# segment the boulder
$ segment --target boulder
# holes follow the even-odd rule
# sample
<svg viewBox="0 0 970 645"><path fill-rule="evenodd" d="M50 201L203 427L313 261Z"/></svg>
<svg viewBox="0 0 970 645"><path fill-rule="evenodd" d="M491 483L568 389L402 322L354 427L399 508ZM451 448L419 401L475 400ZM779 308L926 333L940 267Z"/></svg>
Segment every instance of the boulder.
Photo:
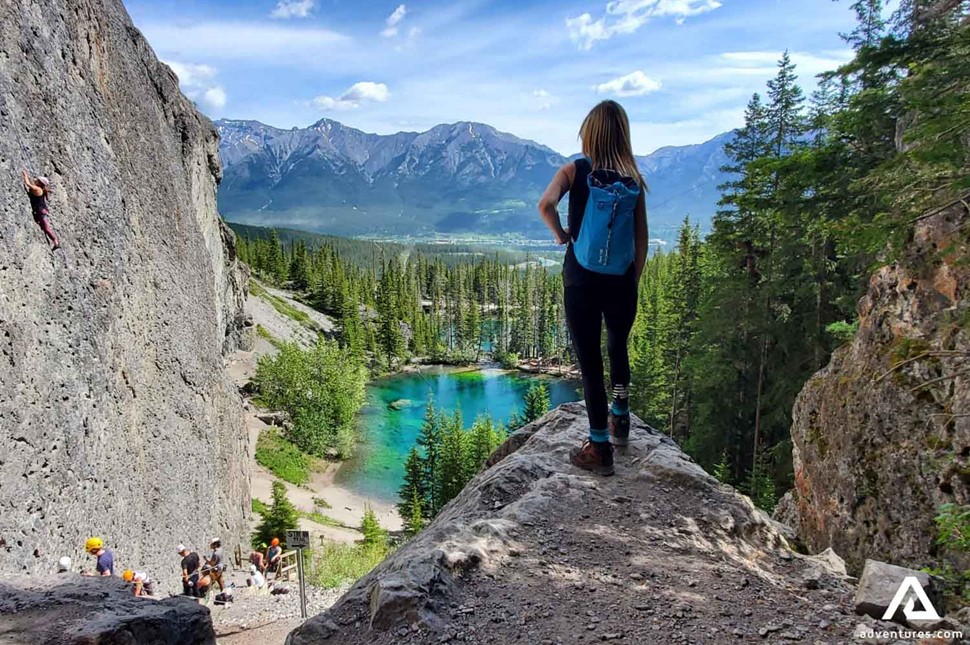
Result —
<svg viewBox="0 0 970 645"><path fill-rule="evenodd" d="M256 418L257 418L268 426L272 426L283 427L285 424L288 417L286 413L282 412L260 412L256 414Z"/></svg>
<svg viewBox="0 0 970 645"><path fill-rule="evenodd" d="M178 596L162 600L134 597L130 586L116 577L99 578L63 574L58 576L6 578L0 585L0 643L30 643L37 645L215 645L215 635L209 610L190 598Z"/></svg>
<svg viewBox="0 0 970 645"><path fill-rule="evenodd" d="M937 614L942 617L945 613L942 587L937 578L922 572L874 560L867 560L860 578L854 601L855 612L860 615L867 615L881 621L893 603L901 587L907 579L915 579L925 593ZM915 593L909 592L897 607L893 615L887 618L904 625L917 626L922 622L917 624L905 617L904 610L909 599L914 597ZM931 609L922 607L920 601L916 600L915 611Z"/></svg>

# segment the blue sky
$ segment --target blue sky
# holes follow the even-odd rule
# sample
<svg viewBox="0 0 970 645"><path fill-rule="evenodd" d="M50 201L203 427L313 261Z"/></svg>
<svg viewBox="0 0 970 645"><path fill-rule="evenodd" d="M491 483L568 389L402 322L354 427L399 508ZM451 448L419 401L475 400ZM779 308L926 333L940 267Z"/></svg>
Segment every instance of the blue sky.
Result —
<svg viewBox="0 0 970 645"><path fill-rule="evenodd" d="M130 13L161 59L175 68L185 92L212 118L254 119L279 127L307 126L325 116L369 132L387 133L427 129L442 122L480 121L568 154L577 151L576 131L587 110L602 98L617 98L630 113L636 153L644 155L662 146L698 143L740 125L746 100L774 74L774 65L783 50L790 49L807 92L814 88L814 76L848 59L849 53L838 32L851 30L853 23L849 0L600 0L546 2L542 0L355 0L125 0Z"/></svg>

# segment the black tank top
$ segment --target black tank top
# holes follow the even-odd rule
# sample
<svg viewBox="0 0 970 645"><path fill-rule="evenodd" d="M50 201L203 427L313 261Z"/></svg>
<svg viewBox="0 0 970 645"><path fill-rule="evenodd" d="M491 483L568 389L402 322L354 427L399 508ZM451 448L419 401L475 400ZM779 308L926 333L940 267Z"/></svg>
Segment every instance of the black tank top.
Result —
<svg viewBox="0 0 970 645"><path fill-rule="evenodd" d="M617 276L598 273L585 269L576 259L572 244L578 237L589 196L588 175L593 171L590 163L585 157L574 161L575 170L575 178L568 192L569 196L567 223L571 240L567 246L563 269L563 279L565 287L602 285L606 283L613 284L628 280L635 281L635 264L631 264L630 268L625 274Z"/></svg>
<svg viewBox="0 0 970 645"><path fill-rule="evenodd" d="M48 216L49 214L47 199L45 194L38 196L31 191L27 190L34 217L37 218L43 216Z"/></svg>

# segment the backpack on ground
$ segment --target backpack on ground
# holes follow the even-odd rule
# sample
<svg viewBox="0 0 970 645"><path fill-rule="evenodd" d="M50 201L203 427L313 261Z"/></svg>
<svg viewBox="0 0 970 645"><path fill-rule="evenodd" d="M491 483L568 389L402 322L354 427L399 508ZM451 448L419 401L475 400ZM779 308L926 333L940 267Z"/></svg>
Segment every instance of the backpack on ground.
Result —
<svg viewBox="0 0 970 645"><path fill-rule="evenodd" d="M622 177L611 171L596 170L589 173L587 177L589 195L579 233L573 245L574 254L580 265L593 272L611 275L622 275L628 271L635 258L635 243L634 226L636 205L641 191L639 184L634 179Z"/></svg>

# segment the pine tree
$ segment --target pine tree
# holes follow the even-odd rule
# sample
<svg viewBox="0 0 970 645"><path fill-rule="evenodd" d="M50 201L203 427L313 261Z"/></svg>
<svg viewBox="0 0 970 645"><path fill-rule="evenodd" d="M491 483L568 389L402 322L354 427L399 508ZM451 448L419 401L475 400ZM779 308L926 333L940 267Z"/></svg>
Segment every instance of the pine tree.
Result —
<svg viewBox="0 0 970 645"><path fill-rule="evenodd" d="M361 532L363 536L362 544L366 547L386 549L388 540L388 534L386 530L382 528L373 509L369 503L365 504L364 513L361 526Z"/></svg>
<svg viewBox="0 0 970 645"><path fill-rule="evenodd" d="M428 485L426 479L425 464L416 446L411 448L405 462L405 472L404 481L399 490L399 501L397 505L398 513L404 522L414 514L414 499L422 501L428 499ZM424 505L419 503L419 509Z"/></svg>
<svg viewBox="0 0 970 645"><path fill-rule="evenodd" d="M726 449L722 454L721 460L715 465L714 471L714 475L717 480L722 483L730 483L730 465Z"/></svg>
<svg viewBox="0 0 970 645"><path fill-rule="evenodd" d="M465 447L464 479L466 483L476 475L494 451L500 446L504 439L499 431L495 426L491 417L487 414L477 418L467 436Z"/></svg>
<svg viewBox="0 0 970 645"><path fill-rule="evenodd" d="M440 467L442 424L441 415L435 406L433 398L429 396L423 424L417 439L417 445L425 452L422 460L425 501L423 506L428 517L433 517L441 507L440 488Z"/></svg>
<svg viewBox="0 0 970 645"><path fill-rule="evenodd" d="M261 520L252 537L252 545L269 544L273 538L279 538L282 542L285 538L286 531L298 529L299 517L296 509L287 497L285 484L275 480L272 485L272 504Z"/></svg>
<svg viewBox="0 0 970 645"><path fill-rule="evenodd" d="M525 408L523 414L523 425L530 423L538 419L547 413L550 408L550 398L548 386L545 382L536 382L529 388L524 397Z"/></svg>
<svg viewBox="0 0 970 645"><path fill-rule="evenodd" d="M440 493L439 506L432 509L434 515L448 502L459 494L466 483L465 434L462 427L462 419L460 409L452 415L447 417L441 434L440 453L440 465L438 471L438 483L437 487Z"/></svg>
<svg viewBox="0 0 970 645"><path fill-rule="evenodd" d="M412 498L411 503L411 511L405 522L405 530L408 535L413 536L420 532L424 527L426 523L423 512L422 505L422 499L419 495L415 493Z"/></svg>

